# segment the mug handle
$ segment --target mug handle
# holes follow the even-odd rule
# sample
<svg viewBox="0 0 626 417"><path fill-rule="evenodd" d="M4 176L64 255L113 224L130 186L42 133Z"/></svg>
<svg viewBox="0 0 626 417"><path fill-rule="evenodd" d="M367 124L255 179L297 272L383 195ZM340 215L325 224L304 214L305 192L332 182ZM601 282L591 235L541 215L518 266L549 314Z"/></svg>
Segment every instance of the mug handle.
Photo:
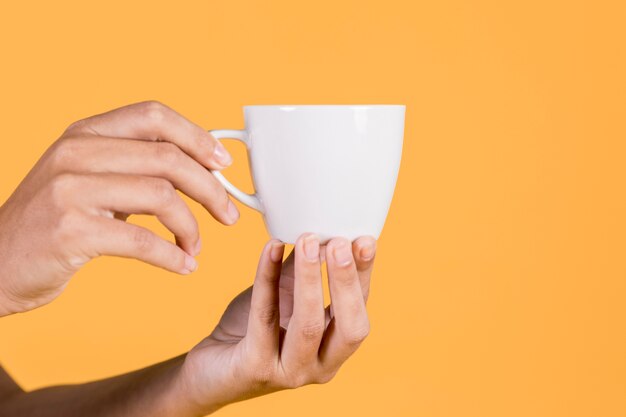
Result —
<svg viewBox="0 0 626 417"><path fill-rule="evenodd" d="M248 194L240 190L236 187L218 171L214 170L211 170L212 173L225 189L231 195L239 201L249 207L263 213L263 210L259 199L256 193L254 194ZM241 141L248 147L247 134L245 130L235 130L226 129L222 130L214 130L208 131L217 139L233 139Z"/></svg>

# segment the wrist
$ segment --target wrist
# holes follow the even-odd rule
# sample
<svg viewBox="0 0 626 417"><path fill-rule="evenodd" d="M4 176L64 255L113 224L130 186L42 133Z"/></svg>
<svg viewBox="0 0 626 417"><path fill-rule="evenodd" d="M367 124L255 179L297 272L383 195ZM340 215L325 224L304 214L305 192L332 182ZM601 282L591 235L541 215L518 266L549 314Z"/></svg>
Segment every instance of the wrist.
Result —
<svg viewBox="0 0 626 417"><path fill-rule="evenodd" d="M206 370L206 363L195 355L193 350L186 355L177 375L177 381L175 385L176 392L175 396L180 400L181 404L185 404L185 410L189 416L204 416L212 413L227 405L232 401L225 397L221 391L223 384L218 375L205 376Z"/></svg>
<svg viewBox="0 0 626 417"><path fill-rule="evenodd" d="M132 407L136 407L138 412L147 413L151 416L158 417L199 417L205 415L191 399L183 373L183 364L185 360L185 354L141 371L139 376L128 382L134 386L144 386L140 394L129 400ZM138 391L127 385L124 389L130 392Z"/></svg>

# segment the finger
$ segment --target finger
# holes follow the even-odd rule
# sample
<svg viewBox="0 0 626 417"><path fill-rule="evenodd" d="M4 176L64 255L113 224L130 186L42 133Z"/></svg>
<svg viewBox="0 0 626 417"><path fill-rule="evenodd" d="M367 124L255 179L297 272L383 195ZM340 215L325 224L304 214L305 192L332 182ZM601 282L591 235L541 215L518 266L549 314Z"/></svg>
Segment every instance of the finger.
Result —
<svg viewBox="0 0 626 417"><path fill-rule="evenodd" d="M352 244L352 248L363 296L366 303L367 301L370 290L370 281L373 268L376 251L376 240L372 237L366 235L355 240Z"/></svg>
<svg viewBox="0 0 626 417"><path fill-rule="evenodd" d="M285 245L277 240L271 240L265 247L260 259L254 283L251 300L247 331L245 339L247 352L252 352L261 363L265 363L273 357L277 358L279 346L279 302L278 285L281 272L281 262Z"/></svg>
<svg viewBox="0 0 626 417"><path fill-rule="evenodd" d="M232 158L222 144L201 127L185 118L169 107L155 101L147 101L126 106L76 122L67 129L65 136L78 132L83 134L154 141L166 141L174 144L207 168L216 169L223 169L231 164Z"/></svg>
<svg viewBox="0 0 626 417"><path fill-rule="evenodd" d="M328 327L320 349L320 360L327 369L337 370L348 357L354 353L369 332L369 323L356 264L349 241L340 238L331 240L327 247L327 261L330 295L333 308L333 318Z"/></svg>
<svg viewBox="0 0 626 417"><path fill-rule="evenodd" d="M305 234L298 239L295 245L295 272L293 306L293 313L288 326L282 351L282 360L286 367L298 369L305 365L317 362L319 348L325 328L325 319L322 277L320 267L320 243L318 237L312 234Z"/></svg>
<svg viewBox="0 0 626 417"><path fill-rule="evenodd" d="M352 245L353 254L359 276L359 280L361 287L364 299L366 303L369 296L371 275L376 251L376 240L372 237L366 235L355 240ZM332 304L326 307L326 324L328 325L333 316L333 308ZM322 260L323 262L326 258L326 251L324 247Z"/></svg>
<svg viewBox="0 0 626 417"><path fill-rule="evenodd" d="M194 258L175 245L159 237L152 232L144 228L118 220L95 216L91 219L95 231L85 236L86 244L93 257L104 255L133 258L170 271L182 274L189 274L197 269L197 263Z"/></svg>
<svg viewBox="0 0 626 417"><path fill-rule="evenodd" d="M202 205L219 221L225 224L233 224L239 219L239 212L215 177L205 168L175 145L166 142L152 143L136 140L102 137L95 139L65 138L56 144L57 171L68 171L80 173L110 173L131 174L165 178L185 194Z"/></svg>
<svg viewBox="0 0 626 417"><path fill-rule="evenodd" d="M283 263L281 271L281 275L279 285L280 307L280 322L282 328L287 329L290 320L293 313L294 298L294 283L295 269L294 265L295 255L295 250L292 250L291 252Z"/></svg>
<svg viewBox="0 0 626 417"><path fill-rule="evenodd" d="M77 199L76 203L93 210L93 214L113 217L115 213L120 212L128 214L145 214L154 215L169 230L174 234L176 241L181 248L191 256L196 256L200 249L200 242L198 224L190 209L178 194L172 184L165 179L132 175L108 174L91 174L87 175L72 176L76 182L74 189L82 190L80 194L74 193L68 197Z"/></svg>

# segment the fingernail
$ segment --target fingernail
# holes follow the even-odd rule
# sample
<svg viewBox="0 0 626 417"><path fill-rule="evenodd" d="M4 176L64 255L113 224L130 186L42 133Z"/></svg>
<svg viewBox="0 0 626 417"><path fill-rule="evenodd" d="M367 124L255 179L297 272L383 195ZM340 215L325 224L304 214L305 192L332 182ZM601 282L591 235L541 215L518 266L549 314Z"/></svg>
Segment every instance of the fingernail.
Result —
<svg viewBox="0 0 626 417"><path fill-rule="evenodd" d="M311 261L318 261L319 259L320 248L319 247L319 238L315 235L309 235L304 239L303 243L303 247L306 258Z"/></svg>
<svg viewBox="0 0 626 417"><path fill-rule="evenodd" d="M239 219L240 215L240 214L237 208L233 202L229 199L228 203L227 214L232 223L234 223Z"/></svg>
<svg viewBox="0 0 626 417"><path fill-rule="evenodd" d="M369 261L373 259L376 251L375 244L371 243L368 243L360 249L359 254L360 256L363 261Z"/></svg>
<svg viewBox="0 0 626 417"><path fill-rule="evenodd" d="M190 273L195 271L196 270L198 266L197 262L192 256L186 255L185 258L185 272Z"/></svg>
<svg viewBox="0 0 626 417"><path fill-rule="evenodd" d="M284 245L280 242L273 242L270 251L270 259L274 262L276 263L282 261L284 249Z"/></svg>
<svg viewBox="0 0 626 417"><path fill-rule="evenodd" d="M347 266L352 263L353 259L350 245L346 241L342 241L335 246L333 250L333 256L336 262L340 266Z"/></svg>
<svg viewBox="0 0 626 417"><path fill-rule="evenodd" d="M198 238L198 240L194 248L194 255L197 256L200 252L202 247L202 243L200 238Z"/></svg>
<svg viewBox="0 0 626 417"><path fill-rule="evenodd" d="M231 165L232 161L232 157L225 148L222 143L218 142L214 150L214 157L217 162L221 165L225 167Z"/></svg>

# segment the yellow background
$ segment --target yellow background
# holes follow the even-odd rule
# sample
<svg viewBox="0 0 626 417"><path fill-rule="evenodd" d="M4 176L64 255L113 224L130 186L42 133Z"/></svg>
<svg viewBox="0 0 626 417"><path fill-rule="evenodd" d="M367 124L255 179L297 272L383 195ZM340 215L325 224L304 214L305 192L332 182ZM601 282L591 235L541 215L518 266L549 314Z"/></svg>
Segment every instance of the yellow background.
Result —
<svg viewBox="0 0 626 417"><path fill-rule="evenodd" d="M206 128L241 128L242 105L281 103L401 103L407 105L405 147L396 193L382 237L370 305L372 335L330 385L306 387L231 406L219 412L224 416L538 416L626 416L626 162L625 3L596 1L328 1L104 1L5 2L0 9L0 172L0 199L5 200L37 159L71 121L145 98L163 101ZM267 238L260 215L243 207L241 222L231 229L219 225L194 204L205 244L198 273L183 278L129 260L99 259L84 267L57 301L36 311L0 319L0 360L25 388L89 380L125 372L184 352L209 333L228 301L251 282L260 249ZM243 147L234 143L235 166L227 171L235 183L250 186Z"/></svg>

